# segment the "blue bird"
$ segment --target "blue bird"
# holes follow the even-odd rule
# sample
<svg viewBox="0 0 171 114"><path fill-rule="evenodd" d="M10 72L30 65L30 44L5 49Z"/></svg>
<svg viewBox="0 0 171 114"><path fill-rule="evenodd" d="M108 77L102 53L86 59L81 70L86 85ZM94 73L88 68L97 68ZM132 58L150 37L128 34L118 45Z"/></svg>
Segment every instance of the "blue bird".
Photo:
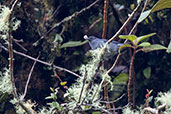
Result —
<svg viewBox="0 0 171 114"><path fill-rule="evenodd" d="M117 56L120 47L121 45L122 47L123 43L120 43L116 41L112 41L109 45L105 53L105 60L107 60L114 57L116 54ZM88 40L90 46L92 50L96 50L95 49L104 47L105 43L109 40L105 39L101 39L94 36L89 36L89 38L86 34L84 37L84 39Z"/></svg>

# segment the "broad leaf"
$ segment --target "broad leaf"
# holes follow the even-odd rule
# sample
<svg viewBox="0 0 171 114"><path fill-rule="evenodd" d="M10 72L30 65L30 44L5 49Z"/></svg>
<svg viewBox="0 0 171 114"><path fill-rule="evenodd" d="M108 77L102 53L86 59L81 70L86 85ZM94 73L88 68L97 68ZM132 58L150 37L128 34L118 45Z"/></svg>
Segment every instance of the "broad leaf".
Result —
<svg viewBox="0 0 171 114"><path fill-rule="evenodd" d="M143 42L137 46L141 47L147 47L151 45L149 42Z"/></svg>
<svg viewBox="0 0 171 114"><path fill-rule="evenodd" d="M70 41L63 44L62 44L61 48L75 47L83 45L87 43L89 41L87 40L83 41L85 42L77 41Z"/></svg>
<svg viewBox="0 0 171 114"><path fill-rule="evenodd" d="M138 23L140 23L146 18L150 15L151 11L152 10L148 10L142 13L141 14L139 18L138 19Z"/></svg>
<svg viewBox="0 0 171 114"><path fill-rule="evenodd" d="M161 10L167 8L171 8L171 0L159 0L153 7L151 10L148 10L142 13L141 14L138 20L138 23L142 22L142 21L150 15L150 13L154 13L153 12Z"/></svg>
<svg viewBox="0 0 171 114"><path fill-rule="evenodd" d="M148 67L144 69L143 72L144 76L148 79L150 78L151 74L151 67Z"/></svg>
<svg viewBox="0 0 171 114"><path fill-rule="evenodd" d="M152 33L150 34L138 37L137 39L137 43L141 42L143 40L152 36L156 34L157 33Z"/></svg>
<svg viewBox="0 0 171 114"><path fill-rule="evenodd" d="M119 54L123 48L132 47L130 44L125 44L121 46L120 46L119 50Z"/></svg>
<svg viewBox="0 0 171 114"><path fill-rule="evenodd" d="M158 50L166 50L167 48L161 45L157 44L153 44L153 45L148 46L150 47L144 47L143 50L144 52L148 52Z"/></svg>
<svg viewBox="0 0 171 114"><path fill-rule="evenodd" d="M170 42L166 52L169 53L171 52L171 39Z"/></svg>
<svg viewBox="0 0 171 114"><path fill-rule="evenodd" d="M114 80L113 84L115 85L116 84L121 84L126 85L126 84L128 80L128 74L124 73L121 73L121 74L117 76Z"/></svg>
<svg viewBox="0 0 171 114"><path fill-rule="evenodd" d="M137 36L133 35L120 35L118 36L122 39L126 39L131 41L132 43L136 38L137 40Z"/></svg>
<svg viewBox="0 0 171 114"><path fill-rule="evenodd" d="M116 77L113 82L114 86L113 91L111 97L111 99L115 99L120 96L123 91L124 90L126 85L127 85L128 78L128 74L124 73L122 73Z"/></svg>
<svg viewBox="0 0 171 114"><path fill-rule="evenodd" d="M167 8L171 8L171 0L159 0L153 7L151 12L159 11L160 10Z"/></svg>

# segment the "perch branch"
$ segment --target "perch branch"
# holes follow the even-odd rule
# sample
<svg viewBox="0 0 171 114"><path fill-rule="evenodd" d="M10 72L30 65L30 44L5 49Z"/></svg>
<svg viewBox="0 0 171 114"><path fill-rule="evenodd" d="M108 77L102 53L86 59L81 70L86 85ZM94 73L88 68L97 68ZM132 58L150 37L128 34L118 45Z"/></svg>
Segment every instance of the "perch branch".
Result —
<svg viewBox="0 0 171 114"><path fill-rule="evenodd" d="M112 38L108 40L107 44L114 40L121 32L130 21L131 20L133 16L136 12L140 6L140 4L137 5L137 6L131 14L130 16L122 26L119 30ZM117 63L121 55L120 53L119 53L114 63L111 68L107 71L107 75L108 74L113 70ZM130 31L129 36L131 33ZM123 42L126 43L126 42L127 41Z"/></svg>

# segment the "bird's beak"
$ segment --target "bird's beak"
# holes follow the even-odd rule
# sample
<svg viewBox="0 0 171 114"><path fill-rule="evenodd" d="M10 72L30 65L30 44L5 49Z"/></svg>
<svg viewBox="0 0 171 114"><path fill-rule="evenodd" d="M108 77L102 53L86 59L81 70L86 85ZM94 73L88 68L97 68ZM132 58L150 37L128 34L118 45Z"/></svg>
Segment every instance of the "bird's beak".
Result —
<svg viewBox="0 0 171 114"><path fill-rule="evenodd" d="M88 36L86 35L84 35L84 39L87 40L88 40Z"/></svg>

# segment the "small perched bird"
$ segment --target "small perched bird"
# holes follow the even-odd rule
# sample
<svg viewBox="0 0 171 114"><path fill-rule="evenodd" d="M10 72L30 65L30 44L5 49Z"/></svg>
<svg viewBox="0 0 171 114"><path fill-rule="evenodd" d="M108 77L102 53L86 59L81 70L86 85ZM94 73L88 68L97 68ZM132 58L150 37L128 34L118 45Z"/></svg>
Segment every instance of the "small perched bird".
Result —
<svg viewBox="0 0 171 114"><path fill-rule="evenodd" d="M123 43L120 43L116 41L112 41L109 45L107 49L107 51L105 51L104 59L107 60L114 57L116 54L117 56L120 47L121 45L122 47ZM90 46L92 50L96 50L95 49L104 47L105 43L109 40L105 39L101 39L94 36L89 36L89 37L86 35L85 34L84 39L88 40Z"/></svg>

